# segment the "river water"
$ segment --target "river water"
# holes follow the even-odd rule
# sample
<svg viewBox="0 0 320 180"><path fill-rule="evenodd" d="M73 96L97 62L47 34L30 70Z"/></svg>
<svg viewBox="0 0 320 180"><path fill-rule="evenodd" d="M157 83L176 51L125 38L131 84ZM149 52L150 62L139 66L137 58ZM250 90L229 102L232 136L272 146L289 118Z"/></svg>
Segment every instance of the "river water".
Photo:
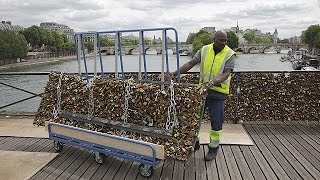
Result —
<svg viewBox="0 0 320 180"><path fill-rule="evenodd" d="M283 54L241 54L237 56L235 67L235 71L254 71L258 70L269 71L288 71L292 70L292 66L290 62L282 62L278 60ZM47 80L47 76L34 76L26 75L22 76L14 75L2 75L0 78L0 82L4 83L36 93L43 93ZM30 66L18 67L6 70L2 70L1 72L39 72L62 71L78 73L78 64L75 58L72 60L66 60L53 63L34 65ZM31 96L31 95L9 87L0 84L0 107ZM0 113L13 113L11 112L25 113L36 112L42 98L37 97L14 105L6 108L0 109ZM123 56L123 66L124 72L133 72L139 70L139 56L133 55ZM148 72L154 72L161 71L161 55L146 55L146 66ZM115 72L115 60L114 56L102 56L103 66L104 72ZM171 72L177 69L176 55L169 55L169 69ZM87 59L88 72L94 72L94 61L92 57ZM191 59L190 57L184 56L180 56L179 64L181 65ZM190 70L194 72L199 71L199 66L196 66ZM81 62L82 72L84 72L84 64ZM97 65L98 72L100 72L100 64ZM121 72L121 67L119 63L118 71ZM142 64L142 71L144 71L144 67Z"/></svg>

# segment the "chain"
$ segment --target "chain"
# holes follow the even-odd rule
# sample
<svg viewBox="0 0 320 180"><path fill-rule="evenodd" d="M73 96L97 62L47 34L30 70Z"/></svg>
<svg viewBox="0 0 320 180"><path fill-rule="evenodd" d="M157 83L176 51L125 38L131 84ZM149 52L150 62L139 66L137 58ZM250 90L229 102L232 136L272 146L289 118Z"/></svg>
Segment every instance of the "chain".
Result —
<svg viewBox="0 0 320 180"><path fill-rule="evenodd" d="M94 83L96 77L94 76L92 80L92 81L87 84L89 90L88 109L88 116L87 114L88 119L90 119L91 120L94 114L94 96L93 98L94 87L93 83Z"/></svg>
<svg viewBox="0 0 320 180"><path fill-rule="evenodd" d="M125 91L125 108L124 113L121 118L123 119L124 126L125 125L127 125L128 112L129 108L129 99L133 98L132 97L130 93L131 93L131 81L134 79L128 79L130 80L126 80L124 83Z"/></svg>
<svg viewBox="0 0 320 180"><path fill-rule="evenodd" d="M170 104L168 108L168 113L167 111L168 115L167 120L165 126L166 126L166 130L170 132L170 134L173 130L174 126L178 125L178 123L176 115L176 106L174 90L173 84L174 85L173 81L171 79L170 87L169 85L170 95ZM173 117L170 116L173 115Z"/></svg>
<svg viewBox="0 0 320 180"><path fill-rule="evenodd" d="M64 71L60 73L58 84L56 90L57 88L56 94L57 98L57 102L56 107L53 108L53 115L54 119L57 119L59 114L60 112L61 114L61 83L63 76Z"/></svg>

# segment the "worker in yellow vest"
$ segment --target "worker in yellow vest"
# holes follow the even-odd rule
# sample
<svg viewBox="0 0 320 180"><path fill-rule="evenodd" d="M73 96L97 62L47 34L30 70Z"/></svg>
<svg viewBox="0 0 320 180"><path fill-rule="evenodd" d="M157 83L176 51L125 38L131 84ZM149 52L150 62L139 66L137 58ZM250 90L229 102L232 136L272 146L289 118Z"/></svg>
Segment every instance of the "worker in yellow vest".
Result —
<svg viewBox="0 0 320 180"><path fill-rule="evenodd" d="M229 93L231 74L234 68L235 60L235 52L226 45L227 41L227 34L222 31L217 31L214 36L214 43L207 45L203 46L195 55L193 59L184 64L180 68L180 73L185 73L195 66L196 64L200 64L200 77L199 81L202 86L207 89L207 95L206 99L205 104L209 111L211 123L210 138L210 142L208 145L209 150L205 157L205 161L210 161L216 158L219 147L220 137L222 130L222 126L224 119L224 103L226 98ZM177 70L171 75L173 76L177 76Z"/></svg>

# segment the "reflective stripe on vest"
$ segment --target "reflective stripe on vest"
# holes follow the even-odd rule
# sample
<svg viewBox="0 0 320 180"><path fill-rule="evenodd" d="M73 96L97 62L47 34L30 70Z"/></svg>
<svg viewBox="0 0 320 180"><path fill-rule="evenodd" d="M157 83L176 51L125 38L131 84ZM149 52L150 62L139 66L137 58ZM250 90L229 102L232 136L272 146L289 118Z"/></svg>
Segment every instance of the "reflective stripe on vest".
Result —
<svg viewBox="0 0 320 180"><path fill-rule="evenodd" d="M215 77L222 74L223 72L226 61L228 61L234 53L234 51L227 46L225 46L223 50L217 54L213 51L213 44L210 44L205 46L201 49L201 53L200 74L200 79L199 84L207 82L211 80ZM219 92L226 94L229 94L230 83L231 75L229 75L229 77L223 82L219 84L222 86L214 86L210 88L216 91Z"/></svg>

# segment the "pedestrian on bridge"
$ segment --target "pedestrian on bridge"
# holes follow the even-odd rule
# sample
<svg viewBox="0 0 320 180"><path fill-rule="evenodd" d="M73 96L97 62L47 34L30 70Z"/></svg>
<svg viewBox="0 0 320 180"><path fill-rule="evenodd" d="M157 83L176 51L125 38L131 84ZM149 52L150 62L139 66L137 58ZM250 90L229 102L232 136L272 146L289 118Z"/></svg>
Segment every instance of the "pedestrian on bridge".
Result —
<svg viewBox="0 0 320 180"><path fill-rule="evenodd" d="M207 89L207 93L205 103L205 105L209 110L210 119L211 123L210 138L210 142L208 145L209 150L205 157L205 161L210 161L216 158L219 147L220 137L222 130L222 125L224 121L224 103L226 98L229 93L231 74L234 68L235 60L235 52L230 48L226 45L227 41L227 34L222 31L217 31L214 36L214 43L203 46L195 55L191 60L184 64L180 68L180 73L186 73L197 64L200 64L200 77L199 82L203 88ZM177 76L177 70L172 74L172 78L173 77Z"/></svg>

